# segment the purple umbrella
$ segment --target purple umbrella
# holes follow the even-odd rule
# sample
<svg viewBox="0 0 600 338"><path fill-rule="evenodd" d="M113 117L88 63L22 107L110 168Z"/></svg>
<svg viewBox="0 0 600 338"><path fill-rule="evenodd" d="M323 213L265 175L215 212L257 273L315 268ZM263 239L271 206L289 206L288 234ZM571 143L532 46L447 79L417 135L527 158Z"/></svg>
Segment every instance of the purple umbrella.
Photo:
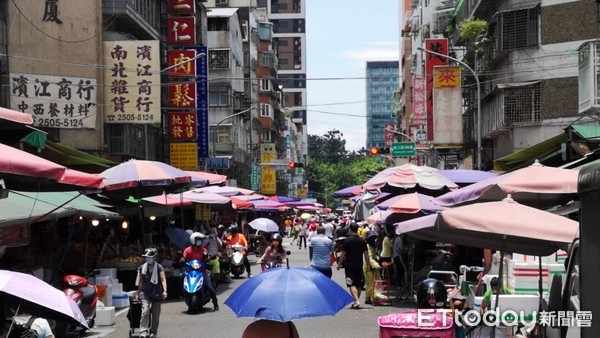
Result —
<svg viewBox="0 0 600 338"><path fill-rule="evenodd" d="M251 200L253 201L249 201L254 205L254 209L260 210L263 211L276 211L280 210L278 208L285 206L284 205L278 202L273 201L269 200Z"/></svg>
<svg viewBox="0 0 600 338"><path fill-rule="evenodd" d="M295 202L300 201L300 198L289 197L285 196L272 196L268 198L269 200L281 203Z"/></svg>
<svg viewBox="0 0 600 338"><path fill-rule="evenodd" d="M48 319L65 320L76 323L78 325L88 328L86 319L79 309L76 303L67 297L64 293L41 280L31 275L5 270L0 270L0 294L3 304L11 303L20 308L20 312L26 312L32 315Z"/></svg>
<svg viewBox="0 0 600 338"><path fill-rule="evenodd" d="M440 173L441 174L453 182L460 185L471 184L487 179L491 177L495 177L499 175L498 173L490 172L486 172L478 170L462 169L455 169L451 170L441 170Z"/></svg>
<svg viewBox="0 0 600 338"><path fill-rule="evenodd" d="M357 195L361 192L361 185L356 185L348 187L347 187L337 191L333 192L332 195L334 197L351 197Z"/></svg>

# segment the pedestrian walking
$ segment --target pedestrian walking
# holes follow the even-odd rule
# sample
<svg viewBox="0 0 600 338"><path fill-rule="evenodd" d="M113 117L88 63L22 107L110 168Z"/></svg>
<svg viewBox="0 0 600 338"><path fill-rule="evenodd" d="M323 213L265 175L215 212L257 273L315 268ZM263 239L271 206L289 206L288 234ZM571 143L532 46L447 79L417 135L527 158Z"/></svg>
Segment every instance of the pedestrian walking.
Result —
<svg viewBox="0 0 600 338"><path fill-rule="evenodd" d="M363 263L369 261L367 245L365 240L358 236L358 224L350 224L349 231L350 236L343 241L341 254L337 266L338 271L343 264L345 270L346 284L355 300L351 307L353 309L360 309L360 300L361 290L364 286ZM366 272L370 272L370 267L368 264L365 268Z"/></svg>
<svg viewBox="0 0 600 338"><path fill-rule="evenodd" d="M378 280L381 279L379 271L380 266L378 262L379 258L376 247L377 235L374 231L369 231L367 234L367 239L366 239L368 251L368 259L363 264L364 271L365 275L365 304L372 304L375 295L374 292L374 280Z"/></svg>
<svg viewBox="0 0 600 338"><path fill-rule="evenodd" d="M311 261L311 267L319 271L331 279L332 274L332 270L331 266L333 262L331 260L331 256L333 253L333 241L325 235L326 231L324 227L319 227L316 232L316 236L311 239L312 249L313 253Z"/></svg>
<svg viewBox="0 0 600 338"><path fill-rule="evenodd" d="M140 322L141 338L150 337L155 337L157 333L159 324L162 303L167 297L167 286L165 274L163 266L156 262L158 251L154 248L147 248L143 255L145 262L142 266L138 268L136 283L138 287L136 298L141 300L142 310Z"/></svg>
<svg viewBox="0 0 600 338"><path fill-rule="evenodd" d="M301 249L302 245L303 242L304 244L304 248L307 249L307 243L308 227L306 223L305 222L301 222L299 226L300 226L298 242L298 248Z"/></svg>
<svg viewBox="0 0 600 338"><path fill-rule="evenodd" d="M293 223L290 217L291 216L287 216L287 217L284 222L285 228L285 236L289 238L291 234L291 231Z"/></svg>

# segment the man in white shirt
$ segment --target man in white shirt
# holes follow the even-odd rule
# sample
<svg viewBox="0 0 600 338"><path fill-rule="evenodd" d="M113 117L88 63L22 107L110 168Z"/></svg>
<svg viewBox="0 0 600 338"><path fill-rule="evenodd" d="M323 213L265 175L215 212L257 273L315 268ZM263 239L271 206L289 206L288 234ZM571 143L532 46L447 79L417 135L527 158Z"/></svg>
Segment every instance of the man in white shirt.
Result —
<svg viewBox="0 0 600 338"><path fill-rule="evenodd" d="M37 334L37 338L54 338L53 333L47 320L43 318L36 318L31 324L31 329L35 330ZM14 316L14 321L19 324L26 324L32 316L26 315Z"/></svg>
<svg viewBox="0 0 600 338"><path fill-rule="evenodd" d="M334 239L334 235L335 227L332 222L332 220L329 216L326 220L325 224L323 224L323 228L325 229L325 236L332 240Z"/></svg>

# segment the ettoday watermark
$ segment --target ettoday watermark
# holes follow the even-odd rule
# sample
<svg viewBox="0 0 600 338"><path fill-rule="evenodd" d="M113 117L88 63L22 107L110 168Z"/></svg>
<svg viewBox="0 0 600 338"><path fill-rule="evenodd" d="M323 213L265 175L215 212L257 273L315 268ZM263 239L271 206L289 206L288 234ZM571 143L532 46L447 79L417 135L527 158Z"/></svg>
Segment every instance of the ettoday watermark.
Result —
<svg viewBox="0 0 600 338"><path fill-rule="evenodd" d="M506 327L523 326L528 328L532 328L538 324L542 326L566 326L591 327L592 315L591 311L543 311L538 313L537 311L527 312L510 310L500 311L500 309L486 311L482 314L476 310L471 310L464 312L456 310L444 309L419 309L417 318L419 327L434 327L437 325L447 326L452 320L455 325L472 327L481 325L490 326L502 326Z"/></svg>

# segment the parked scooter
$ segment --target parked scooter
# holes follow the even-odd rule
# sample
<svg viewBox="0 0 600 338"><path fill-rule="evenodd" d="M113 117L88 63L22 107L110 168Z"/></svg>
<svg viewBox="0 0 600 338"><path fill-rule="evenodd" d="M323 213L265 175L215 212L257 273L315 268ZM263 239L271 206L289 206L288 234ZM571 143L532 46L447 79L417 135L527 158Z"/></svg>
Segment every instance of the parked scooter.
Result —
<svg viewBox="0 0 600 338"><path fill-rule="evenodd" d="M64 276L63 281L64 286L63 291L65 295L76 303L86 319L88 327L91 328L95 325L96 310L96 306L99 299L98 295L98 291L95 285L89 283L88 278L91 276L96 276L102 273L98 270L93 271L84 275L86 276L70 275ZM55 329L57 332L57 336L66 336L66 332L82 332L86 330L84 328L72 326L65 323L57 323L57 327Z"/></svg>
<svg viewBox="0 0 600 338"><path fill-rule="evenodd" d="M244 263L244 256L243 251L245 248L244 246L235 244L231 246L230 255L229 253L230 259L230 270L235 279L243 274L245 270Z"/></svg>
<svg viewBox="0 0 600 338"><path fill-rule="evenodd" d="M205 282L203 275L203 273L207 268L205 261L193 260L185 263L188 267L184 277L183 286L184 295L183 295L185 302L188 307L188 313L191 313L201 308L210 301L210 296L207 289L204 284Z"/></svg>

